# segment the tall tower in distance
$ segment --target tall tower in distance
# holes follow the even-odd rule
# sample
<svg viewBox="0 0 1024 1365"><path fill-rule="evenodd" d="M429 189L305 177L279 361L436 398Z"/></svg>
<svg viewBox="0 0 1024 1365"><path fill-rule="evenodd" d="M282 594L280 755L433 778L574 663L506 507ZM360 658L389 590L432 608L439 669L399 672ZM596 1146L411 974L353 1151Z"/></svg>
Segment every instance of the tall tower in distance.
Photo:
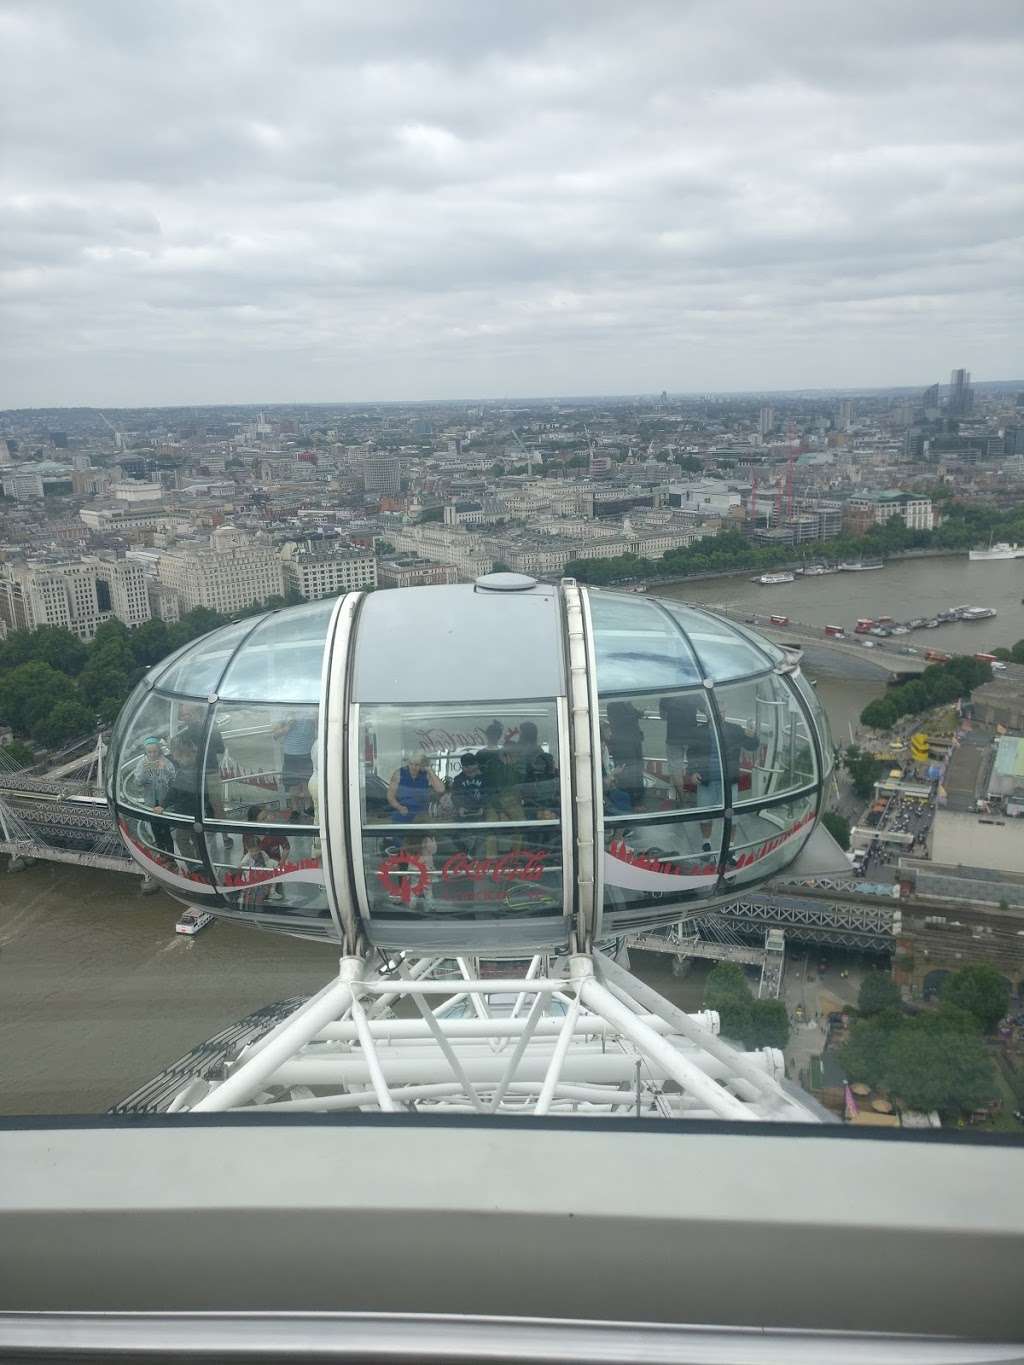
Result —
<svg viewBox="0 0 1024 1365"><path fill-rule="evenodd" d="M772 431L774 424L774 411L772 407L767 405L760 408L759 417L759 431L761 436L765 437Z"/></svg>
<svg viewBox="0 0 1024 1365"><path fill-rule="evenodd" d="M973 409L973 392L970 382L970 373L965 369L953 369L950 375L950 394L948 404L948 411L951 416L962 416L967 414Z"/></svg>

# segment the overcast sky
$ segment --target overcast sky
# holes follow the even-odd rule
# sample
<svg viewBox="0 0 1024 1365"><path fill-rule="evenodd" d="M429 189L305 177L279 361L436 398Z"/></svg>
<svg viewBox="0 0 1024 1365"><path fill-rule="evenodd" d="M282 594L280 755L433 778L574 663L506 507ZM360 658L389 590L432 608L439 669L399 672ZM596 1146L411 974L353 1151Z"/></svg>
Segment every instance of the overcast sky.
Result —
<svg viewBox="0 0 1024 1365"><path fill-rule="evenodd" d="M926 384L965 364L978 379L1022 376L1024 6L1020 0L846 0L683 0L598 3L358 0L0 0L0 308L0 406L308 401Z"/></svg>

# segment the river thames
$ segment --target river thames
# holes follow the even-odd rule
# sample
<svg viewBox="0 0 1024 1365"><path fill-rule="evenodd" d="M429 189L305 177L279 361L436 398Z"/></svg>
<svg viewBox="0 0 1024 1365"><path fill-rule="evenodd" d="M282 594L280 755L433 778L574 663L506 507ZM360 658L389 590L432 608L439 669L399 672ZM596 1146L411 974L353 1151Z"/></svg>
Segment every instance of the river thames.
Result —
<svg viewBox="0 0 1024 1365"><path fill-rule="evenodd" d="M998 615L975 624L955 623L901 637L900 643L920 649L937 648L952 653L990 652L994 647L1009 647L1024 637L1024 559L973 563L964 554L890 561L880 570L796 578L793 583L771 586L753 583L749 572L727 578L700 580L653 590L663 595L713 608L719 606L750 615L784 614L797 622L813 626L840 625L851 631L858 617L890 616L897 620L933 616L940 611L966 605L994 608ZM852 680L843 676L843 661L838 658L834 669L819 658L814 668L806 669L816 682L837 742L847 738L864 705L885 690L885 681Z"/></svg>
<svg viewBox="0 0 1024 1365"><path fill-rule="evenodd" d="M100 1112L194 1046L261 1005L321 988L336 968L336 951L325 945L282 938L219 922L193 940L174 935L179 906L164 895L141 896L138 877L39 863L19 874L0 870L0 1114ZM972 653L1024 639L1024 561L971 564L964 556L899 561L876 572L835 574L768 588L750 583L748 575L663 587L662 594L710 606L729 606L747 614L777 612L807 624L852 624L857 616L917 617L962 604L994 607L999 615L978 625L954 625L906 637L918 645ZM865 703L883 691L885 683L844 679L839 661L836 673L818 666L814 677L837 739L845 738ZM677 982L659 960L645 954L635 964L647 980L686 1009L699 1006L706 964L698 964L690 979Z"/></svg>

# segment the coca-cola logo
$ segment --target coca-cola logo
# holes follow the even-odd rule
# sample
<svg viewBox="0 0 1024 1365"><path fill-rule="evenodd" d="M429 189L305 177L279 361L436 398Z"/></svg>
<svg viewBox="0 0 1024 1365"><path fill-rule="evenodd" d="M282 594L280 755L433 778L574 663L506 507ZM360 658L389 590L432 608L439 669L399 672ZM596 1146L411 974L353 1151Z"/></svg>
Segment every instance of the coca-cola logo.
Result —
<svg viewBox="0 0 1024 1365"><path fill-rule="evenodd" d="M399 897L407 906L415 896L422 895L427 888L429 880L427 865L415 855L399 852L383 860L377 870L377 875L382 885L389 895ZM403 870L405 875L395 875Z"/></svg>
<svg viewBox="0 0 1024 1365"><path fill-rule="evenodd" d="M489 880L496 882L534 882L540 880L545 868L545 856L543 852L516 850L496 857L486 858L472 858L463 853L455 854L444 863L441 875L444 882L463 880L478 882Z"/></svg>
<svg viewBox="0 0 1024 1365"><path fill-rule="evenodd" d="M444 751L484 747L488 740L482 728L475 728L464 731L456 731L443 728L422 729L416 732L415 747L426 753L438 753Z"/></svg>
<svg viewBox="0 0 1024 1365"><path fill-rule="evenodd" d="M458 900L460 888L467 889L471 883L478 886L477 893L494 894L481 883L534 883L541 879L545 870L545 855L540 851L514 850L496 857L473 858L463 853L455 854L446 860L440 870L440 880ZM396 852L379 863L376 875L388 895L399 898L406 905L429 888L430 872L424 860L412 853Z"/></svg>

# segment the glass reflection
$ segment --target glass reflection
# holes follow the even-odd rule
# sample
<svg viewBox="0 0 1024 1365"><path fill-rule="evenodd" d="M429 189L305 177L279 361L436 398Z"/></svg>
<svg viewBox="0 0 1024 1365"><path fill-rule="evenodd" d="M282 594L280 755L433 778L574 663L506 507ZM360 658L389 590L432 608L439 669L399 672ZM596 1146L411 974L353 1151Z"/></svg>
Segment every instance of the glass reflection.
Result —
<svg viewBox="0 0 1024 1365"><path fill-rule="evenodd" d="M662 604L686 634L699 660L704 677L720 682L762 672L773 665L773 658L769 656L767 648L763 649L727 622L681 604L666 601Z"/></svg>
<svg viewBox="0 0 1024 1365"><path fill-rule="evenodd" d="M234 657L218 689L219 696L225 699L315 703L319 701L324 644L336 599L328 599L267 617L257 628Z"/></svg>
<svg viewBox="0 0 1024 1365"><path fill-rule="evenodd" d="M165 876L170 872L181 885L179 889L188 890L188 883L210 887L210 882L202 858L197 834L191 825L172 820L155 811L146 818L123 814L119 820L120 832L135 855L145 863L153 864L154 873Z"/></svg>
<svg viewBox="0 0 1024 1365"><path fill-rule="evenodd" d="M656 605L636 597L590 591L590 602L596 659L597 686L602 694L678 687L699 683L702 678L692 652L680 632Z"/></svg>
<svg viewBox="0 0 1024 1365"><path fill-rule="evenodd" d="M835 765L836 751L827 712L822 704L812 683L802 672L798 671L793 675L796 684L810 709L814 724L817 729L821 746L824 775L828 775Z"/></svg>
<svg viewBox="0 0 1024 1365"><path fill-rule="evenodd" d="M305 812L304 821L316 823L314 799L318 708L314 706L268 705L220 702L215 706L204 768L207 818L247 821L249 809L270 806L274 809Z"/></svg>
<svg viewBox="0 0 1024 1365"><path fill-rule="evenodd" d="M703 899L713 891L718 881L718 868L724 832L724 821L720 818L706 822L677 818L669 821L632 821L620 824L606 823L603 869L605 913L614 916L616 912L638 910L646 907L656 910L664 909L669 919L673 905Z"/></svg>
<svg viewBox="0 0 1024 1365"><path fill-rule="evenodd" d="M746 810L737 813L733 826L725 877L730 886L762 881L777 872L794 860L813 827L816 799L814 794L757 810Z"/></svg>
<svg viewBox="0 0 1024 1365"><path fill-rule="evenodd" d="M804 715L786 678L775 673L754 679L717 688L714 694L723 720L723 743L730 782L733 786L733 799L741 804L813 785L817 776L813 746Z"/></svg>
<svg viewBox="0 0 1024 1365"><path fill-rule="evenodd" d="M686 808L721 807L721 767L718 742L707 697L702 688L681 692L646 694L600 702L605 816L624 816Z"/></svg>
<svg viewBox="0 0 1024 1365"><path fill-rule="evenodd" d="M218 885L232 908L245 913L311 915L324 918L329 914L318 833L315 828L299 824L297 818L302 813L268 806L250 807L247 824L207 832L207 849Z"/></svg>
<svg viewBox="0 0 1024 1365"><path fill-rule="evenodd" d="M162 690L205 699L216 692L222 675L236 648L256 626L259 618L251 618L222 628L202 638L191 647L173 657L173 661L153 670L154 680Z"/></svg>

